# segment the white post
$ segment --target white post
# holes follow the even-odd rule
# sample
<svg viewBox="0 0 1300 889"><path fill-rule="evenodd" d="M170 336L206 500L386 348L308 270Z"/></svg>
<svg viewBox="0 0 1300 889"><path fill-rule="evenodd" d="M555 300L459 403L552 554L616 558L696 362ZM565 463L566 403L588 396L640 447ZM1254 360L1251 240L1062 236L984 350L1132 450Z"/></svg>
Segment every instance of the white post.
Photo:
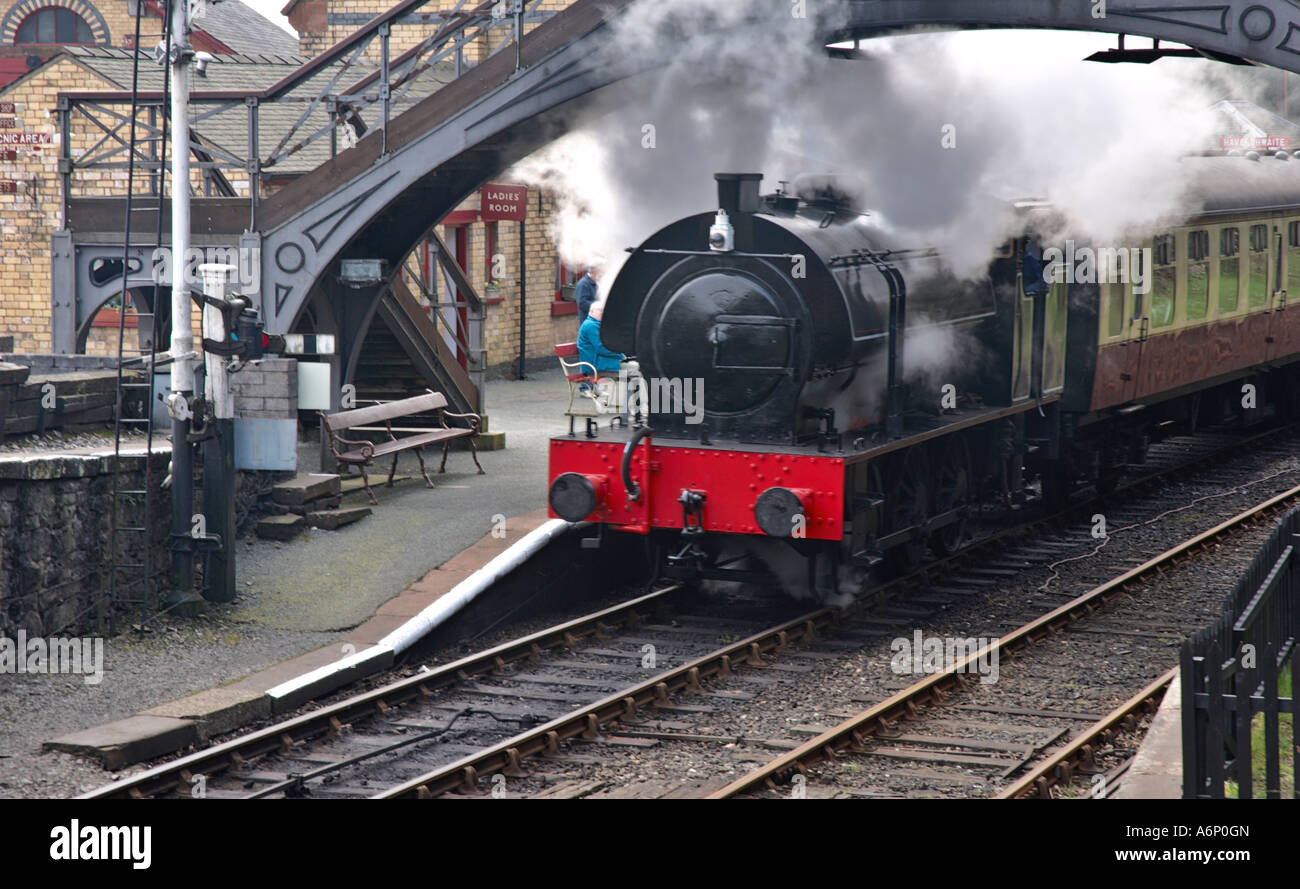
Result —
<svg viewBox="0 0 1300 889"><path fill-rule="evenodd" d="M194 547L189 536L193 515L193 447L189 441L191 408L189 402L194 390L192 317L189 284L186 278L186 252L190 242L189 149L188 104L189 93L188 0L174 0L169 58L171 69L170 117L172 137L171 326L171 391L166 403L172 419L172 541L171 604L177 604L194 599L193 579Z"/></svg>
<svg viewBox="0 0 1300 889"><path fill-rule="evenodd" d="M190 292L185 273L187 252L190 245L190 176L188 104L189 90L188 0L175 0L172 16L170 120L172 133L172 193L171 197L172 301L171 355L175 358L171 371L171 387L174 392L192 393L194 386L193 362L187 355L194 349Z"/></svg>
<svg viewBox="0 0 1300 889"><path fill-rule="evenodd" d="M205 397L212 407L214 417L218 419L232 419L234 414L233 403L233 394L230 384L227 358L205 352ZM235 266L218 263L202 263L198 268L202 276L204 293L215 299L225 300L227 275L238 270ZM207 339L223 343L228 337L222 312L215 306L205 305L203 312L203 336Z"/></svg>

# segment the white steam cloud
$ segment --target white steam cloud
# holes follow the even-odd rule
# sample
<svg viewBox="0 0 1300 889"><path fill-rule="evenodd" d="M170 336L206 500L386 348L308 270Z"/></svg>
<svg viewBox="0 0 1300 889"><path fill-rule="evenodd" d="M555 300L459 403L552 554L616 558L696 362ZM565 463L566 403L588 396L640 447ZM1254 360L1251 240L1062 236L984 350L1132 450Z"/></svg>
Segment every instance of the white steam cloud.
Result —
<svg viewBox="0 0 1300 889"><path fill-rule="evenodd" d="M706 4L691 0L657 0L636 5L612 28L605 65L666 56L668 65L632 79L571 125L571 133L517 165L511 176L554 191L560 202L555 235L561 255L572 265L606 264L605 288L630 247L681 215L714 209L714 172L762 172L765 191L805 171L853 176L863 184L858 199L903 247L938 246L957 275L975 274L1014 227L1006 201L1027 196L1048 198L1063 212L1071 236L1107 245L1180 212L1185 187L1178 157L1189 149L1206 147L1217 128L1209 107L1221 94L1206 86L1208 62L1169 60L1150 66L1085 64L1082 56L1109 43L1104 35L1079 35L1065 41L1049 32L977 32L921 34L863 42L871 60L831 60L817 44L813 20L795 18L785 3L759 14L751 4Z"/></svg>

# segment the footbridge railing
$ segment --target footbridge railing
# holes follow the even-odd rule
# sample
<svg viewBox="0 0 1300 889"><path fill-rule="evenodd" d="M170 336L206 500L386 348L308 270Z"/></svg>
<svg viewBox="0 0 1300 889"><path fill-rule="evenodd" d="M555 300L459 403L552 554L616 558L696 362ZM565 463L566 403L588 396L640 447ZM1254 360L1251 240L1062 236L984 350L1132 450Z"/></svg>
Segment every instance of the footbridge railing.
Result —
<svg viewBox="0 0 1300 889"><path fill-rule="evenodd" d="M377 127L384 144L391 118L498 53L514 50L518 66L520 42L527 28L556 14L543 8L544 0L460 0L451 11L423 10L434 0L404 0L278 81L262 87L233 90L193 90L190 149L202 181L190 183L191 191L211 196L243 197L248 203L248 231L256 230L262 181L271 176L294 176L314 168ZM66 227L70 202L82 196L83 185L103 188L102 172L127 169L132 96L129 91L67 91L59 96L63 220ZM162 90L142 91L137 96L135 166L148 180L147 191L157 195L163 165ZM402 51L394 53L395 27L421 24L434 26L430 34ZM75 127L93 134L75 158L71 136Z"/></svg>

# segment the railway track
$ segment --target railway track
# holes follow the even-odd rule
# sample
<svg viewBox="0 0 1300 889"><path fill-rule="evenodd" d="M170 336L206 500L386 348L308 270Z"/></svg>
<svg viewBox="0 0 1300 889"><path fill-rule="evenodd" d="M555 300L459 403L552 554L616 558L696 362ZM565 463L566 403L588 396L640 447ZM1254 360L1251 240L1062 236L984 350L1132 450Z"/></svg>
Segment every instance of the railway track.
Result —
<svg viewBox="0 0 1300 889"><path fill-rule="evenodd" d="M843 657L982 595L1009 575L1056 564L1091 545L1077 530L1046 535L1045 525L1068 527L1092 506L1084 502L1053 519L989 536L954 556L878 588L846 610L828 609L772 616L773 605L720 601L709 615L692 602L685 609L673 586L359 695L159 766L85 795L90 798L192 796L257 798L308 796L436 797L448 793L509 790L513 793L585 796L601 782L566 779L566 770L606 760L611 751L680 745L740 745L756 757L772 750L800 751L790 737L729 735L706 724L731 707L760 699L782 679L812 674L819 664ZM1130 497L1145 501L1121 506L1116 514L1139 522L1166 509L1163 499L1149 496L1150 478L1129 487ZM717 780L684 780L671 789L694 796L717 788ZM1032 754L1075 735L1059 732L1032 745ZM1075 713L1072 721L1092 721L1097 714ZM773 778L787 778L791 771L777 765ZM1258 448L1269 436L1257 436L1249 444ZM1071 602L1051 613L1084 607ZM1061 596L1049 588L1042 597Z"/></svg>
<svg viewBox="0 0 1300 889"><path fill-rule="evenodd" d="M1140 716L1155 712L1178 671L1175 667L1163 674L1118 707L1073 738L1069 743L1054 752L1012 785L996 795L1000 799L1053 798L1053 788L1067 787L1082 775L1101 776L1100 784L1094 784L1088 793L1095 797L1110 797L1133 760L1133 756L1126 756L1116 767L1109 770L1098 769L1099 748L1109 743L1119 731L1135 729Z"/></svg>
<svg viewBox="0 0 1300 889"><path fill-rule="evenodd" d="M1068 630L1089 623L1109 603L1183 561L1205 554L1210 546L1235 531L1276 516L1300 499L1300 485L1273 497L1177 545L942 668L884 700L856 714L792 750L709 794L712 799L769 793L796 775L803 776L797 784L809 783L811 770L826 762L839 762L855 755L898 760L908 758L906 744L913 749L925 744L924 726L974 712L1036 718L1035 723L1013 725L1011 730L1029 739L1034 729L1047 736L1038 741L1004 744L984 738L965 739L947 738L937 745L946 751L934 760L987 768L1003 766L1002 778L1011 777L1060 741L1068 741L1064 756L1074 746L1076 755L1084 755L1090 733L1079 735L1054 727L1062 721L1090 720L1086 713L1010 707L971 700L970 686L978 683L980 661L1023 659L1029 649L1057 640ZM1035 790L1040 778L1046 783L1053 765L1046 764L1032 774ZM1111 728L1108 717L1096 721L1092 729L1098 736ZM1009 752L1011 757L976 756L975 750ZM1024 793L1018 784L1011 788L1017 796Z"/></svg>

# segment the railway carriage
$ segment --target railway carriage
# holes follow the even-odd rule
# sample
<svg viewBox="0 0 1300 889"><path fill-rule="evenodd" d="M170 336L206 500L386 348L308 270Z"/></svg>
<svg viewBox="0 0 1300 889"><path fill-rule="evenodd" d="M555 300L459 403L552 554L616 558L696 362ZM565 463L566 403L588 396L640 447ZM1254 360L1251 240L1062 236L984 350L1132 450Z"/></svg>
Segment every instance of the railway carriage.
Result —
<svg viewBox="0 0 1300 889"><path fill-rule="evenodd" d="M676 220L633 250L611 289L601 332L607 347L636 356L648 387L664 395L702 385L704 411L687 412L672 398L651 398L629 426L589 423L586 432L551 439L549 497L551 515L645 537L654 570L689 579L779 579L789 591L829 598L857 590L870 570L905 571L963 546L974 510L1011 511L1033 500L1059 501L1084 484L1109 489L1160 437L1213 424L1253 424L1280 413L1300 417L1300 314L1286 303L1291 278L1300 279L1300 164L1217 156L1184 160L1195 202L1180 223L1123 249L1140 248L1123 283L1070 261L1094 247L1044 242L1038 232L1056 230L1050 205L1032 200L1009 205L1018 231L975 280L957 280L936 249L898 243L843 198L830 178L806 176L791 189L760 197L758 174L718 174L718 210Z"/></svg>

